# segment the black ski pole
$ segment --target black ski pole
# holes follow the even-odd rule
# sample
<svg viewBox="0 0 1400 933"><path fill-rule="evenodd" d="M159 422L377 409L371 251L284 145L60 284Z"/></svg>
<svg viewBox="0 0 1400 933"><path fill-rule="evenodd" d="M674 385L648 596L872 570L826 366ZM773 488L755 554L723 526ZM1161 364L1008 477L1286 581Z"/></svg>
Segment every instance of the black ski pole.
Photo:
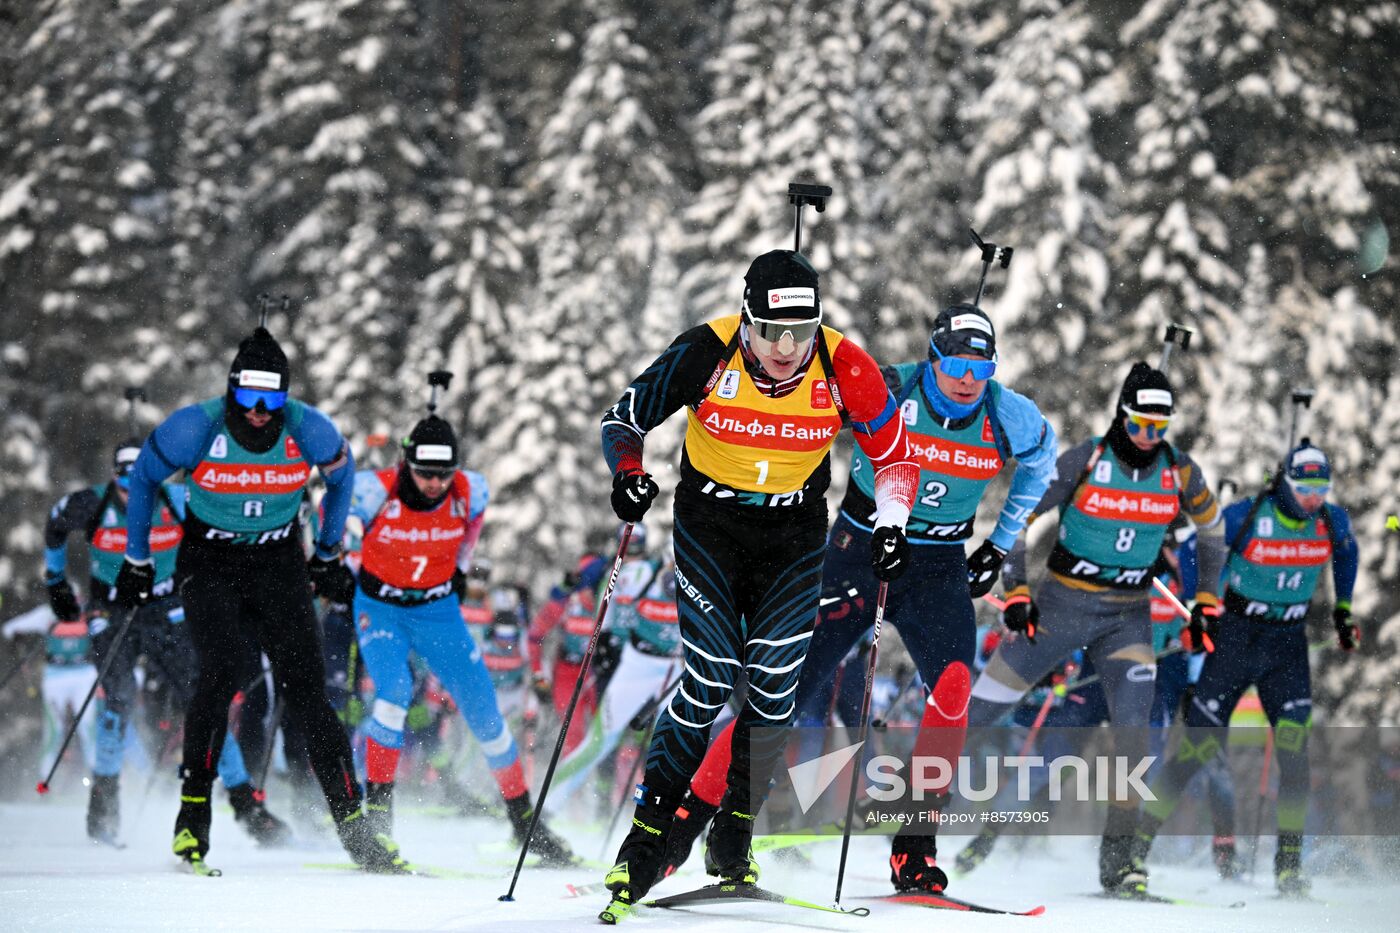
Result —
<svg viewBox="0 0 1400 933"><path fill-rule="evenodd" d="M22 668L26 665L44 649L46 642L46 638L41 638L0 680L0 691L19 673Z"/></svg>
<svg viewBox="0 0 1400 933"><path fill-rule="evenodd" d="M1183 353L1189 348L1190 340L1195 331L1191 328L1171 322L1167 328L1164 339L1157 369L1163 373L1167 371L1174 348L1179 345Z"/></svg>
<svg viewBox="0 0 1400 933"><path fill-rule="evenodd" d="M573 714L578 703L602 629L605 616L635 524L630 522L624 528L608 582L599 601L594 628L585 652L570 701L564 715L557 740L535 805L530 824L524 838L508 891L497 899L506 902L514 901L514 891L523 868L529 845L542 814L545 800L563 749Z"/></svg>
<svg viewBox="0 0 1400 933"><path fill-rule="evenodd" d="M789 202L794 206L795 219L794 234L794 251L801 253L803 208L808 203L812 204L818 213L824 212L827 198L832 196L833 190L830 186L793 182L788 185Z"/></svg>
<svg viewBox="0 0 1400 933"><path fill-rule="evenodd" d="M97 678L88 692L72 723L61 745L54 762L46 777L37 784L36 789L41 796L49 791L52 778L62 762L67 748L76 732L89 705L98 687L105 679L119 652L122 643L137 614L138 608L131 608L114 639Z"/></svg>
<svg viewBox="0 0 1400 933"><path fill-rule="evenodd" d="M980 303L988 273L994 264L999 264L1004 269L1009 268L1014 252L1014 247L1001 247L996 244L984 242L975 229L970 229L971 237L981 252L981 261L983 265L973 306L980 307Z"/></svg>
<svg viewBox="0 0 1400 933"><path fill-rule="evenodd" d="M852 772L843 831L842 845L835 891L835 906L839 907L849 847L864 744L868 734L873 685L878 655L878 648L883 621L889 583L881 580L878 589L869 659L867 665L865 684L861 710L859 739L852 761Z"/></svg>

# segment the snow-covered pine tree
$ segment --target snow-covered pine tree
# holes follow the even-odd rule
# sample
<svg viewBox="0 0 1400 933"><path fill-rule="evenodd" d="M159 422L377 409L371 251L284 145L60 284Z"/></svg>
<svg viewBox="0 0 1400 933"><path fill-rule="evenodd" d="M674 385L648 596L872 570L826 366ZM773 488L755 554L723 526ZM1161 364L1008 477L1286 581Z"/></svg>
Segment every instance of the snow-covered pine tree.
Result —
<svg viewBox="0 0 1400 933"><path fill-rule="evenodd" d="M536 289L522 305L509 310L504 338L511 357L501 388L509 404L494 414L485 444L497 490L493 508L497 535L522 566L543 567L551 560L571 560L593 532L612 529L607 497L610 479L598 447L598 421L605 408L619 395L633 373L649 362L677 333L670 257L677 250L679 192L664 157L666 145L648 115L653 70L660 67L635 34L635 22L606 0L596 6L598 18L585 37L580 66L542 132L528 191L541 208L532 231ZM651 445L647 459L658 468L674 456ZM641 332L637 325L645 320L655 331Z"/></svg>
<svg viewBox="0 0 1400 933"><path fill-rule="evenodd" d="M971 146L967 167L977 187L973 220L989 240L1014 246L1018 251L1008 273L995 273L991 306L998 322L1011 338L1002 371L1007 379L1025 385L1061 427L1097 420L1120 375L1114 367L1104 367L1095 352L1082 352L1117 323L1105 300L1109 292L1110 192L1118 186L1117 169L1100 153L1086 90L1110 67L1109 56L1091 45L1093 22L1084 4L1047 0L1022 0L1015 29L998 47L987 87L963 107L964 131ZM979 256L966 249L958 271L961 281L976 283ZM1083 439L1070 435L1066 444Z"/></svg>
<svg viewBox="0 0 1400 933"><path fill-rule="evenodd" d="M403 352L419 284L428 273L435 183L443 174L444 158L440 150L445 112L438 73L433 68L434 38L423 31L421 10L407 0L311 0L290 7L264 1L246 24L251 35L265 46L264 63L256 78L256 112L245 129L252 158L248 186L247 222L256 243L247 279L250 292L287 293L301 306L291 322L276 321L273 330L296 356L295 391L346 417L344 427L353 438L362 424L402 423L405 411L397 392L386 392L406 363Z"/></svg>
<svg viewBox="0 0 1400 933"><path fill-rule="evenodd" d="M968 213L960 202L967 175L957 114L959 102L974 94L964 54L966 35L955 28L950 0L878 0L858 6L856 31L863 39L855 86L856 144L860 184L849 196L853 211L848 221L857 239L868 246L864 259L852 268L870 322L865 329L868 350L883 364L923 358L929 325L939 309L957 298L950 271L968 245Z"/></svg>
<svg viewBox="0 0 1400 933"><path fill-rule="evenodd" d="M161 325L163 204L140 67L154 5L129 4L115 10L72 0L27 9L6 42L3 57L7 91L0 105L0 153L0 342L0 396L7 439L0 446L0 489L15 516L0 540L0 593L20 593L38 575L46 501L63 489L107 475L112 445L126 433L122 388L147 381L162 357L134 353Z"/></svg>

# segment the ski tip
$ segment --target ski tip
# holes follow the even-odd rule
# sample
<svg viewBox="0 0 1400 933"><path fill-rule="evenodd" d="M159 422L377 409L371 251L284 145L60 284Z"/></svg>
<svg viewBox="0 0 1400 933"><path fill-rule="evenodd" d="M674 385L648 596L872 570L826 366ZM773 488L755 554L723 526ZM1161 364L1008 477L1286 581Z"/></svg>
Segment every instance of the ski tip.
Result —
<svg viewBox="0 0 1400 933"><path fill-rule="evenodd" d="M49 785L44 781L39 781L36 786L37 793L41 795L48 793L49 789Z"/></svg>
<svg viewBox="0 0 1400 933"><path fill-rule="evenodd" d="M869 908L865 907L856 907L858 908L846 909L842 908L841 911L851 916L862 917L869 916L871 912Z"/></svg>
<svg viewBox="0 0 1400 933"><path fill-rule="evenodd" d="M1046 907L1043 905L1039 905L1022 913L1026 916L1042 916L1046 911Z"/></svg>

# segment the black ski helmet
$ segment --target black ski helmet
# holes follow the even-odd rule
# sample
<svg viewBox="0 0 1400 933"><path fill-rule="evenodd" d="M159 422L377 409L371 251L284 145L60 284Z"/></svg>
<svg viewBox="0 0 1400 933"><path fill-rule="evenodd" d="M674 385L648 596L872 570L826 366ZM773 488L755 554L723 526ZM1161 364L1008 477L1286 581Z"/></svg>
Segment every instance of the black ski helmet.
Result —
<svg viewBox="0 0 1400 933"><path fill-rule="evenodd" d="M969 304L958 304L941 311L935 319L931 333L929 357L935 364L940 356L976 355L988 360L995 360L997 355L995 329L989 316L979 307Z"/></svg>
<svg viewBox="0 0 1400 933"><path fill-rule="evenodd" d="M458 445L455 433L447 421L433 414L429 414L416 425L410 434L403 442L404 459L411 468L446 470L456 469L458 462Z"/></svg>
<svg viewBox="0 0 1400 933"><path fill-rule="evenodd" d="M1134 363L1122 386L1119 398L1119 409L1145 414L1171 416L1174 409L1174 394L1172 385L1166 374L1154 368L1146 362L1139 361Z"/></svg>

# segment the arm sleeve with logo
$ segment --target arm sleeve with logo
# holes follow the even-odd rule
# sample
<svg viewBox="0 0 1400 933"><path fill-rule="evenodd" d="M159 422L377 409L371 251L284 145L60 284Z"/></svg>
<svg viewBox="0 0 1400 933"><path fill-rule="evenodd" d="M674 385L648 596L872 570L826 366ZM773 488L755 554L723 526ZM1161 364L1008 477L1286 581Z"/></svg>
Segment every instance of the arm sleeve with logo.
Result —
<svg viewBox="0 0 1400 933"><path fill-rule="evenodd" d="M1327 504L1334 543L1334 550L1332 558L1332 570L1336 602L1350 604L1358 571L1359 557L1359 548L1351 527L1348 513L1339 506Z"/></svg>
<svg viewBox="0 0 1400 933"><path fill-rule="evenodd" d="M1095 446L1092 441L1085 441L1059 455L1051 472L1049 485L1032 512L1026 519L1024 527L1029 527L1041 516L1059 507L1069 499L1075 489ZM1026 537L1018 534L1002 568L1003 585L1007 591L1028 582L1026 563Z"/></svg>
<svg viewBox="0 0 1400 933"><path fill-rule="evenodd" d="M352 495L348 513L358 518L366 530L377 515L388 497L388 493L375 471L371 470L356 471L352 487Z"/></svg>
<svg viewBox="0 0 1400 933"><path fill-rule="evenodd" d="M1178 452L1178 471L1184 488L1182 497L1187 515L1197 527L1198 599L1203 595L1218 596L1228 546L1225 525L1218 502L1208 486L1203 472L1197 463L1184 453Z"/></svg>
<svg viewBox="0 0 1400 933"><path fill-rule="evenodd" d="M150 558L149 544L150 522L159 484L178 470L191 469L197 465L213 423L200 406L192 405L176 411L157 427L146 440L129 474L127 525L128 534L126 556L135 561L144 562Z"/></svg>
<svg viewBox="0 0 1400 933"><path fill-rule="evenodd" d="M1056 469L1057 439L1053 428L1030 399L1002 386L997 415L1017 464L1008 495L989 541L1009 552L1050 485Z"/></svg>
<svg viewBox="0 0 1400 933"><path fill-rule="evenodd" d="M678 409L699 399L726 346L708 324L702 324L682 334L645 370L627 388L620 399L604 413L601 424L603 454L612 473L642 470L644 436Z"/></svg>
<svg viewBox="0 0 1400 933"><path fill-rule="evenodd" d="M855 439L871 462L874 472L876 514L875 525L903 528L908 519L919 477L919 468L910 457L907 432L894 397L887 385L885 375L866 351L849 339L842 339L832 356L834 375L844 405L851 422Z"/></svg>
<svg viewBox="0 0 1400 933"><path fill-rule="evenodd" d="M66 571L66 542L69 534L76 531L85 534L101 503L97 494L91 489L86 488L62 497L50 510L44 529L46 583L52 583L64 579Z"/></svg>
<svg viewBox="0 0 1400 933"><path fill-rule="evenodd" d="M484 521L484 515L489 499L489 486L485 476L479 472L463 470L470 485L470 493L465 535L458 553L457 566L464 573L469 570L474 550L479 539Z"/></svg>
<svg viewBox="0 0 1400 933"><path fill-rule="evenodd" d="M316 556L324 558L336 553L340 545L351 501L355 476L354 459L349 446L331 420L319 410L307 405L299 424L290 432L307 461L317 466L326 482L326 493L321 502L322 522L316 540Z"/></svg>

